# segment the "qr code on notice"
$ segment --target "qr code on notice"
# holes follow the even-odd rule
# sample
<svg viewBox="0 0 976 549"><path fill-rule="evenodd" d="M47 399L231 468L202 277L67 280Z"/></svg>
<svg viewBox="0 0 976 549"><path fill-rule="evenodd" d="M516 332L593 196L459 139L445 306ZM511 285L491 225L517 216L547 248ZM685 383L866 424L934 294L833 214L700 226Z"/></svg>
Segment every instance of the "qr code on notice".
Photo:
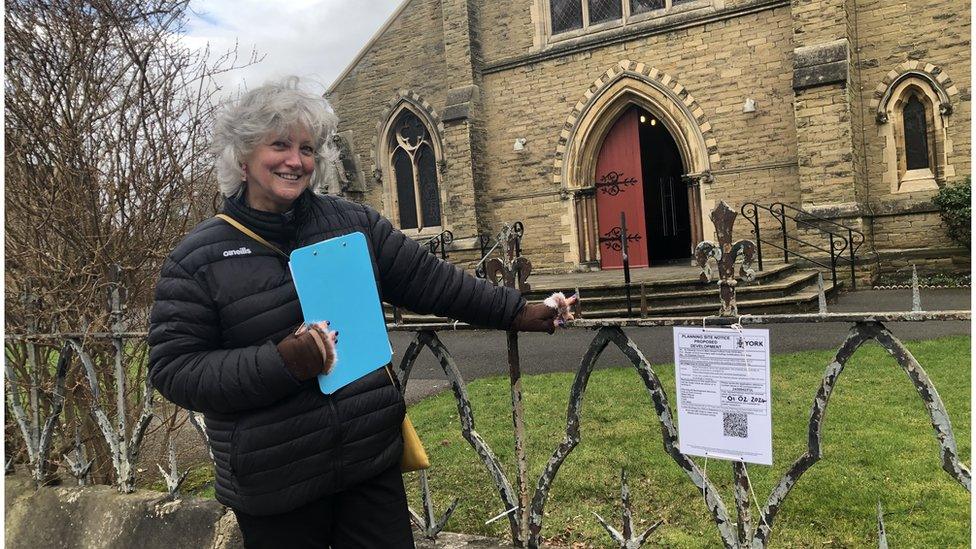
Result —
<svg viewBox="0 0 976 549"><path fill-rule="evenodd" d="M748 428L747 415L744 413L735 413L723 412L723 426L724 436L730 437L748 438Z"/></svg>

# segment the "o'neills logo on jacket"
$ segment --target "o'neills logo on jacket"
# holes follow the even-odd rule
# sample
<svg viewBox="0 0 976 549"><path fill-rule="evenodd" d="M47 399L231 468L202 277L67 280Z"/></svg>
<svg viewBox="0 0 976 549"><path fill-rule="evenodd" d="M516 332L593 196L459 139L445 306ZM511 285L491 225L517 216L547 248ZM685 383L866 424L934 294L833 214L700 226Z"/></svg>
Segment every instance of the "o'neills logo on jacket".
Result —
<svg viewBox="0 0 976 549"><path fill-rule="evenodd" d="M246 247L242 247L235 250L228 250L223 252L223 257L227 257L239 255L247 255L253 253L250 249Z"/></svg>

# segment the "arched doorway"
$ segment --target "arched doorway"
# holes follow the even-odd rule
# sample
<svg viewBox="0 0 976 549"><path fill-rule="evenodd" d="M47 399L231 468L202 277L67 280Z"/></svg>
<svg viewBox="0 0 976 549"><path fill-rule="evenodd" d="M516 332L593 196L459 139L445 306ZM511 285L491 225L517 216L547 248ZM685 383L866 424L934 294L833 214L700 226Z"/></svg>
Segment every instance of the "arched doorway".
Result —
<svg viewBox="0 0 976 549"><path fill-rule="evenodd" d="M644 191L645 223L647 227L647 240L648 258L652 265L688 259L691 254L691 225L688 189L681 176L686 173L680 154L674 139L665 126L644 109L634 108L639 111L640 144Z"/></svg>
<svg viewBox="0 0 976 549"><path fill-rule="evenodd" d="M661 229L652 239L645 234L640 238L650 265L692 256L692 246L703 239L704 228L709 222L703 211L700 183L711 183L711 164L720 161L718 147L703 109L692 95L672 76L648 65L622 60L593 82L567 117L566 126L556 144L553 182L564 186L569 203L567 229L575 233L567 256L575 259L580 270L599 269L608 264L603 257L608 251L602 237L612 226L600 231L604 220L620 220L620 212L598 215L597 201L600 194L597 185L607 170L598 173L597 166L602 148L613 128L629 110L637 108L654 117L653 131L646 130L644 140L653 160L654 149L671 159L667 164L649 162L646 182L643 156L635 155L641 162L639 170L631 166L631 172L640 171L640 209L632 217L655 219L652 210L659 210L657 215L662 224L645 226L648 230ZM640 143L642 130L638 127L633 142ZM656 198L645 206L643 195ZM664 234L664 221L670 221L668 234ZM628 233L632 232L632 224L628 222ZM671 218L665 216L673 211L675 215Z"/></svg>
<svg viewBox="0 0 976 549"><path fill-rule="evenodd" d="M681 180L684 170L680 154L674 139L662 123L650 112L636 105L629 105L615 121L601 144L596 163L595 193L600 247L600 269L623 268L623 231L626 231L629 266L644 267L688 258L690 254L691 232L688 192Z"/></svg>

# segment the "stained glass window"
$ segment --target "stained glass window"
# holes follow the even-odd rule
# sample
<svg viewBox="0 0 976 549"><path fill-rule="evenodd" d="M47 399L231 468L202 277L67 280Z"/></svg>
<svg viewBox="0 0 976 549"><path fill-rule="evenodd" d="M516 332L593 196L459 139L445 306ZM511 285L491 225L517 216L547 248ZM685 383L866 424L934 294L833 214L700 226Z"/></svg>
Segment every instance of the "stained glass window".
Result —
<svg viewBox="0 0 976 549"><path fill-rule="evenodd" d="M916 95L912 95L906 103L903 111L904 125L906 166L907 170L929 168L929 160L927 127L925 107Z"/></svg>
<svg viewBox="0 0 976 549"><path fill-rule="evenodd" d="M416 163L421 183L420 188L421 195L420 200L423 226L439 226L441 222L440 201L438 191L436 168L436 162L433 150L429 143L425 142L421 146L416 157Z"/></svg>
<svg viewBox="0 0 976 549"><path fill-rule="evenodd" d="M391 161L395 180L400 229L420 229L441 225L441 210L436 168L437 164L429 132L426 127L414 113L408 110L404 110L393 125L390 139Z"/></svg>
<svg viewBox="0 0 976 549"><path fill-rule="evenodd" d="M396 181L398 208L400 228L417 228L416 197L414 185L412 164L409 154L402 149L397 149L393 154L392 163Z"/></svg>

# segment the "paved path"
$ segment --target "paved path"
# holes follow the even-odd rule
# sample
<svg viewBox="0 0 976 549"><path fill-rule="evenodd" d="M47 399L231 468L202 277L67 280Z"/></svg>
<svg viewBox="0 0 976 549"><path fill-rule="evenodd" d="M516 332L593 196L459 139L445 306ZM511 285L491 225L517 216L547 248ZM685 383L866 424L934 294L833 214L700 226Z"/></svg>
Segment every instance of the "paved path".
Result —
<svg viewBox="0 0 976 549"><path fill-rule="evenodd" d="M544 334L520 334L521 371L526 375L560 371L575 372L593 336L593 331L585 329L570 329L552 336ZM499 331L443 331L438 335L452 353L465 381L490 376L508 375L504 333ZM812 325L787 324L769 325L773 353L836 348L842 344L850 325L842 323L823 323ZM870 312L911 310L911 290L872 290L842 293L835 304L828 306L829 311ZM445 375L431 354L425 350L416 363L407 386L407 402L411 403L448 388ZM671 327L627 328L627 332L652 364L671 363L672 359ZM971 323L967 321L929 322L888 324L888 328L898 337L906 340L934 338L947 335L970 334ZM921 294L922 307L926 310L971 310L971 293L969 289L922 289ZM413 336L407 332L391 332L391 340L397 357L402 355ZM620 366L624 359L618 351L608 351L599 358L595 368Z"/></svg>

